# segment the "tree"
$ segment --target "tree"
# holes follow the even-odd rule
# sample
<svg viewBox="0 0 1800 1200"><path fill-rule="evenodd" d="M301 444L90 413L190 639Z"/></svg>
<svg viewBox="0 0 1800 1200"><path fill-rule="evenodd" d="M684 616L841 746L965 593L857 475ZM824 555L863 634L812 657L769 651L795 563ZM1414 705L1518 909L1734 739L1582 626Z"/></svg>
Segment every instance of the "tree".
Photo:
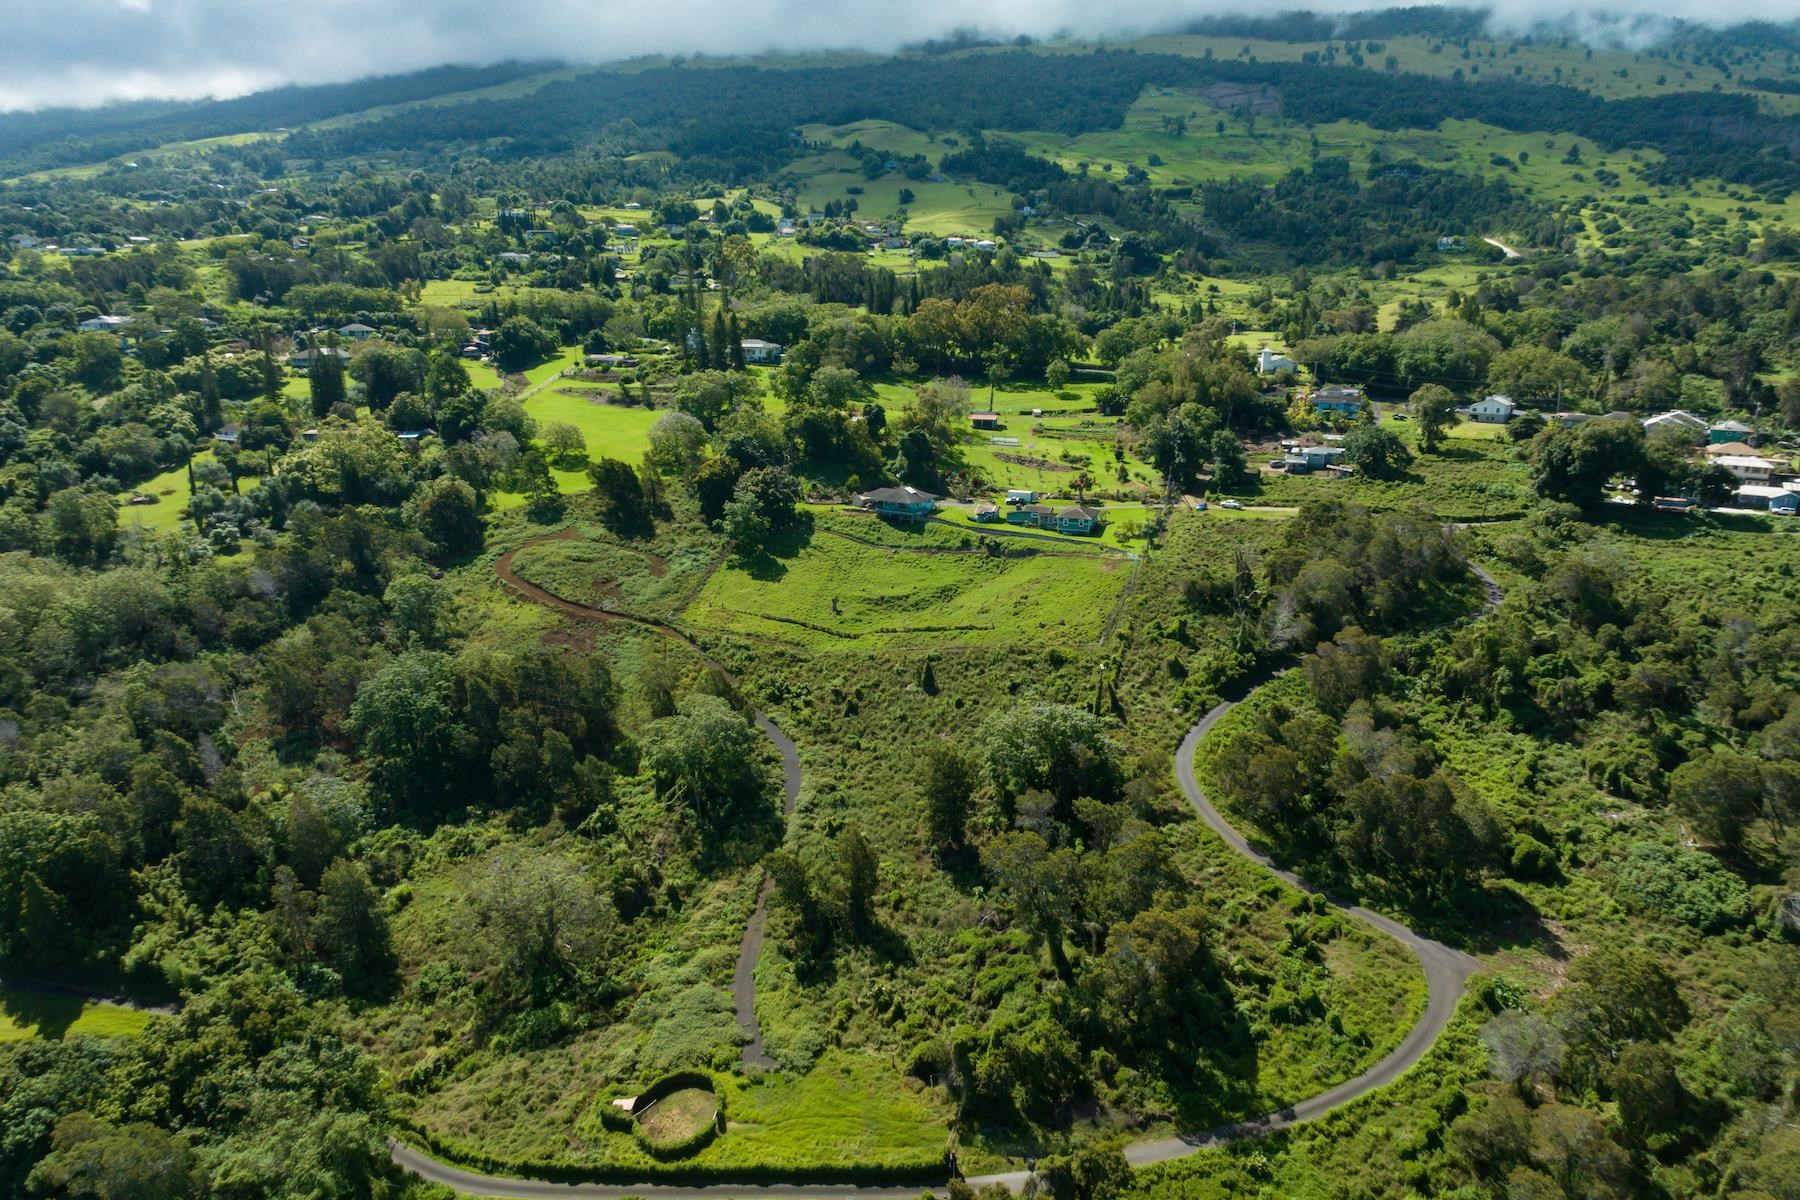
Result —
<svg viewBox="0 0 1800 1200"><path fill-rule="evenodd" d="M200 905L234 904L246 897L263 863L259 848L253 843L235 813L213 799L191 796L185 800L175 830L178 870L188 894Z"/></svg>
<svg viewBox="0 0 1800 1200"><path fill-rule="evenodd" d="M1489 1070L1496 1077L1524 1089L1556 1077L1564 1049L1564 1039L1553 1024L1540 1015L1508 1009L1494 1016L1481 1031L1481 1039L1489 1050Z"/></svg>
<svg viewBox="0 0 1800 1200"><path fill-rule="evenodd" d="M800 482L784 467L763 467L747 471L736 481L732 500L725 505L723 516L727 534L737 543L741 552L751 553L764 548L771 538L796 526L799 520L797 506L801 496Z"/></svg>
<svg viewBox="0 0 1800 1200"><path fill-rule="evenodd" d="M1070 375L1070 368L1067 362L1060 358L1052 360L1045 369L1045 378L1046 384L1052 391L1059 392L1066 386Z"/></svg>
<svg viewBox="0 0 1800 1200"><path fill-rule="evenodd" d="M1670 774L1669 797L1676 810L1684 815L1707 841L1733 849L1741 846L1749 826L1762 811L1763 775L1755 759L1727 748L1717 747L1684 763Z"/></svg>
<svg viewBox="0 0 1800 1200"><path fill-rule="evenodd" d="M426 357L418 351L383 345L365 345L353 358L349 368L351 376L363 384L365 402L375 411L382 411L402 392L420 392L425 389L427 370Z"/></svg>
<svg viewBox="0 0 1800 1200"><path fill-rule="evenodd" d="M1419 432L1420 448L1427 453L1436 453L1442 441L1443 434L1455 421L1456 397L1449 389L1437 384L1427 384L1413 392L1409 397L1408 404Z"/></svg>
<svg viewBox="0 0 1800 1200"><path fill-rule="evenodd" d="M587 448L585 438L578 426L565 422L552 422L544 428L541 436L543 446L552 462L565 470L585 465Z"/></svg>
<svg viewBox="0 0 1800 1200"><path fill-rule="evenodd" d="M451 812L462 793L469 736L455 705L456 676L450 659L442 653L422 650L405 652L361 683L346 724L370 766L369 782L379 796L399 806L426 812Z"/></svg>
<svg viewBox="0 0 1800 1200"><path fill-rule="evenodd" d="M554 354L558 348L558 338L555 334L523 316L511 316L502 321L490 339L490 349L495 362L503 371L514 372L523 370Z"/></svg>
<svg viewBox="0 0 1800 1200"><path fill-rule="evenodd" d="M645 537L654 531L653 515L637 472L621 460L604 457L589 465L588 474L593 485L601 521L610 530L621 537Z"/></svg>
<svg viewBox="0 0 1800 1200"><path fill-rule="evenodd" d="M457 559L480 550L484 542L485 532L480 515L480 501L474 489L460 479L443 476L420 485L407 502L406 511L411 523L435 548L438 555L446 559Z"/></svg>
<svg viewBox="0 0 1800 1200"><path fill-rule="evenodd" d="M318 943L342 976L346 990L353 995L375 995L387 990L395 967L390 934L381 897L372 884L362 864L339 860L326 870L321 880L317 910L313 927Z"/></svg>
<svg viewBox="0 0 1800 1200"><path fill-rule="evenodd" d="M309 361L308 376L311 411L315 418L324 418L337 406L347 402L346 373L344 363L335 346L335 339L328 339L328 346L316 349Z"/></svg>
<svg viewBox="0 0 1800 1200"><path fill-rule="evenodd" d="M1488 385L1494 392L1522 399L1554 399L1560 406L1567 396L1585 396L1589 386L1587 370L1578 362L1564 354L1535 345L1521 345L1495 355L1487 372Z"/></svg>
<svg viewBox="0 0 1800 1200"><path fill-rule="evenodd" d="M1116 796L1121 782L1117 750L1107 732L1107 721L1082 708L1059 703L1035 702L995 711L982 725L977 738L984 751L984 770L989 781L1004 795L1015 796L1030 789L1048 791L1067 804L1080 795L1108 801Z"/></svg>
<svg viewBox="0 0 1800 1200"><path fill-rule="evenodd" d="M923 761L921 790L925 808L927 835L931 846L943 848L959 848L964 842L969 803L977 781L974 765L957 748L945 743L933 743L926 748Z"/></svg>
<svg viewBox="0 0 1800 1200"><path fill-rule="evenodd" d="M423 391L433 403L439 404L470 391L471 381L468 372L459 355L450 350L440 350L431 354Z"/></svg>
<svg viewBox="0 0 1800 1200"><path fill-rule="evenodd" d="M1539 494L1549 499L1590 507L1602 502L1608 482L1618 475L1634 475L1645 460L1642 429L1636 421L1599 419L1586 422L1574 430L1554 429L1546 431L1534 445L1534 482Z"/></svg>
<svg viewBox="0 0 1800 1200"><path fill-rule="evenodd" d="M878 884L879 863L874 851L853 823L840 832L837 846L840 877L844 891L846 916L852 929L859 931L867 928L872 922L872 906L875 890Z"/></svg>
<svg viewBox="0 0 1800 1200"><path fill-rule="evenodd" d="M1346 436L1344 444L1346 460L1366 476L1378 479L1394 478L1403 474L1412 461L1412 455L1400 438L1390 430L1378 425L1360 425Z"/></svg>
<svg viewBox="0 0 1800 1200"><path fill-rule="evenodd" d="M1072 971L1063 942L1065 933L1074 916L1074 904L1080 889L1080 864L1075 852L1067 848L1052 848L1039 833L1007 831L990 840L982 851L982 865L1008 900L1017 917L1031 926L1044 940L1054 967L1064 980L1072 979Z"/></svg>
<svg viewBox="0 0 1800 1200"><path fill-rule="evenodd" d="M50 1136L50 1152L36 1164L26 1182L26 1193L33 1196L80 1198L87 1200L181 1200L208 1194L202 1171L187 1134L171 1134L146 1122L118 1126L83 1111L61 1117Z"/></svg>
<svg viewBox="0 0 1800 1200"><path fill-rule="evenodd" d="M676 715L651 722L645 731L642 747L644 761L656 783L658 794L689 806L704 827L721 828L765 797L768 782L757 752L758 733L724 698L694 693L678 700Z"/></svg>
<svg viewBox="0 0 1800 1200"><path fill-rule="evenodd" d="M1579 1108L1551 1103L1538 1110L1533 1121L1533 1157L1547 1169L1569 1198L1577 1196L1600 1200L1623 1195L1629 1172L1629 1158L1612 1138L1600 1118Z"/></svg>
<svg viewBox="0 0 1800 1200"><path fill-rule="evenodd" d="M1227 430L1221 429L1214 434L1210 444L1214 485L1228 489L1239 487L1247 479L1249 470L1248 461L1242 443L1236 435Z"/></svg>
<svg viewBox="0 0 1800 1200"><path fill-rule="evenodd" d="M707 430L700 420L685 412L669 412L660 415L651 426L648 435L649 442L648 459L662 473L670 475L690 475L706 456Z"/></svg>
<svg viewBox="0 0 1800 1200"><path fill-rule="evenodd" d="M736 459L726 454L705 461L689 476L703 518L710 523L723 520L727 506L733 497L742 468Z"/></svg>

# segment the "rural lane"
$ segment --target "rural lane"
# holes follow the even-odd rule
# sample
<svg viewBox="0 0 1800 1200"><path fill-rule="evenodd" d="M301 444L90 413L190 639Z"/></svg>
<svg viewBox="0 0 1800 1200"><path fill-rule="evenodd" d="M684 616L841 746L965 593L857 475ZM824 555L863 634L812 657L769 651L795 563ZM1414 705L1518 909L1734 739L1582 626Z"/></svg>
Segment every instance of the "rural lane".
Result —
<svg viewBox="0 0 1800 1200"><path fill-rule="evenodd" d="M1391 1083L1421 1059L1449 1023L1479 961L1379 913L1329 895L1261 853L1217 811L1200 786L1192 763L1199 743L1231 708L1256 694L1254 688L1241 699L1221 701L1190 727L1173 756L1176 778L1186 801L1228 847L1300 891L1322 895L1333 908L1399 941L1418 958L1428 983L1427 1005L1419 1021L1395 1049L1363 1074L1277 1111L1200 1132L1137 1142L1124 1147L1126 1161L1139 1167L1171 1161L1208 1147L1272 1132L1316 1118ZM393 1162L425 1179L469 1195L518 1200L631 1200L821 1200L826 1197L913 1200L922 1187L839 1184L727 1184L705 1185L574 1183L486 1175L446 1164L397 1139L388 1140ZM745 1066L769 1069L775 1065L764 1050L754 1008L754 966L762 942L769 886L766 880L741 944L732 990L739 1023L749 1037L743 1055ZM801 768L795 743L760 711L754 721L780 752L784 771L784 817L792 814L801 785ZM529 598L587 619L620 619L620 615L584 607L517 579L502 566L501 575ZM1486 570L1469 564L1483 591L1482 613L1491 612L1504 598L1499 584ZM1027 1171L968 1177L973 1187L999 1182L1018 1192L1028 1182Z"/></svg>

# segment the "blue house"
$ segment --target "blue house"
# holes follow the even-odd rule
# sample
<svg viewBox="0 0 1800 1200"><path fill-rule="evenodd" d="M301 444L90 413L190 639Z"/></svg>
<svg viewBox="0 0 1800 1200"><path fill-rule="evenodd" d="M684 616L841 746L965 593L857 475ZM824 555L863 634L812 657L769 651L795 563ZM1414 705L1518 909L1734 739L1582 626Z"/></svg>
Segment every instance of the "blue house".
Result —
<svg viewBox="0 0 1800 1200"><path fill-rule="evenodd" d="M1312 395L1311 400L1316 412L1323 413L1330 412L1350 416L1357 415L1364 400L1364 394L1361 388L1341 385L1333 385L1321 388Z"/></svg>
<svg viewBox="0 0 1800 1200"><path fill-rule="evenodd" d="M871 510L884 518L907 521L922 521L932 512L938 497L909 486L876 489L856 496L856 502L860 507Z"/></svg>
<svg viewBox="0 0 1800 1200"><path fill-rule="evenodd" d="M1096 530L1101 522L1102 514L1097 510L1084 506L1074 506L1056 512L1054 519L1054 526L1058 532L1069 534L1091 534Z"/></svg>

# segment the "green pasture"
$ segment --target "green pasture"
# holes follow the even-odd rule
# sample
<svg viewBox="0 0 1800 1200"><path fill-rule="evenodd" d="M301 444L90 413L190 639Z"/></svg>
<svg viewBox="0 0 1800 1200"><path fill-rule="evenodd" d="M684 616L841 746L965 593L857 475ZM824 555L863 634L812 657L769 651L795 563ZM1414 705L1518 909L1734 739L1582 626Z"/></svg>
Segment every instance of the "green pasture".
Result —
<svg viewBox="0 0 1800 1200"><path fill-rule="evenodd" d="M121 509L119 521L122 528L137 528L156 533L171 532L181 527L186 519L188 505L192 497L187 470L184 464L164 472L119 496ZM154 497L155 504L133 506L126 503L132 491ZM239 491L248 491L260 485L261 476L248 476L238 479ZM195 466L214 460L211 450L203 450L194 455Z"/></svg>
<svg viewBox="0 0 1800 1200"><path fill-rule="evenodd" d="M817 648L936 647L961 643L983 644L1049 641L1061 646L1097 640L1130 571L1130 563L1115 555L1034 553L1028 557L991 557L976 536L933 524L904 529L868 517L818 513L811 534L780 554L747 564L729 562L716 571L682 616L690 624L739 632ZM884 543L872 547L851 537Z"/></svg>
<svg viewBox="0 0 1800 1200"><path fill-rule="evenodd" d="M904 187L915 194L907 210L906 228L913 233L990 235L995 218L1012 213L1012 196L1005 189L980 183L913 181L893 172L873 180L865 179L857 159L844 152L828 151L795 160L785 171L795 179L797 199L802 206L823 209L828 202L856 199L858 207L854 216L861 220L886 220L896 217L902 207L899 194ZM861 189L860 194L848 191L852 187Z"/></svg>
<svg viewBox="0 0 1800 1200"><path fill-rule="evenodd" d="M150 1019L147 1013L104 1002L51 994L33 989L0 986L0 1042L79 1035L96 1036L134 1036L141 1032Z"/></svg>

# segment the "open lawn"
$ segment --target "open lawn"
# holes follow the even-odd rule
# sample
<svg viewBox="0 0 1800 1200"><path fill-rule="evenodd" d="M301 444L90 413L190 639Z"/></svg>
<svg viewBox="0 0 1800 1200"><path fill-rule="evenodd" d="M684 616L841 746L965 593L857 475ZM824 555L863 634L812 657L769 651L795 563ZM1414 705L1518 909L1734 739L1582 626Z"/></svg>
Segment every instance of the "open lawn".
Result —
<svg viewBox="0 0 1800 1200"><path fill-rule="evenodd" d="M155 533L171 533L184 525L191 496L186 466L178 466L152 478L121 495L120 527L124 529L140 528ZM155 498L155 504L130 505L125 502L133 492ZM238 485L242 492L260 486L261 478L257 476L239 478ZM214 455L209 450L197 453L194 459L196 466L212 461Z"/></svg>
<svg viewBox="0 0 1800 1200"><path fill-rule="evenodd" d="M714 1120L718 1105L717 1098L711 1090L703 1088L685 1088L669 1094L637 1115L638 1125L652 1142L664 1145L680 1142L697 1133Z"/></svg>
<svg viewBox="0 0 1800 1200"><path fill-rule="evenodd" d="M1122 557L1044 553L1027 544L1006 548L1021 557L996 557L983 549L983 539L935 524L904 531L871 517L818 513L811 534L781 554L749 564L728 563L717 570L682 616L687 624L726 629L808 646L839 648L862 646L938 647L960 643L1052 642L1063 646L1097 640L1132 568ZM873 547L853 538L882 542Z"/></svg>
<svg viewBox="0 0 1800 1200"><path fill-rule="evenodd" d="M72 1035L105 1036L136 1036L151 1018L146 1013L112 1004L22 988L0 987L0 1042L23 1040L37 1037L56 1038Z"/></svg>

